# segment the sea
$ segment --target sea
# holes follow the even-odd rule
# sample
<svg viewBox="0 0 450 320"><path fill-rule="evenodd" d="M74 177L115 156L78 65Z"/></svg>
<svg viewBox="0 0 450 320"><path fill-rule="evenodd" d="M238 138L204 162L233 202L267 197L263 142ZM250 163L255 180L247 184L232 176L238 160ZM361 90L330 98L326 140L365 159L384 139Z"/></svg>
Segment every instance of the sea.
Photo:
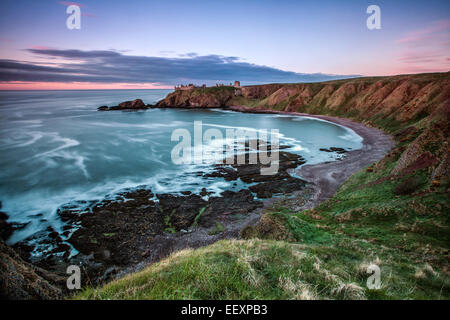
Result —
<svg viewBox="0 0 450 320"><path fill-rule="evenodd" d="M322 152L320 148L339 147L354 151L362 147L362 138L350 129L327 121L312 118L286 115L238 113L223 109L150 109L136 112L112 111L97 111L97 107L105 105L112 106L124 101L140 98L147 104L154 104L173 90L63 90L59 91L0 91L0 192L1 210L9 216L9 221L21 226L8 240L9 245L29 240L50 227L60 232L64 224L58 216L58 209L66 205L82 206L91 201L100 201L123 191L138 188L150 188L154 194L187 192L200 193L203 187L217 195L226 190L238 190L246 187L243 182L226 181L222 178L206 178L198 173L212 170L214 161L223 156L222 150L237 141L227 136L227 132L254 132L260 140L267 132L267 140L274 141L278 139L280 145L290 146L285 151L298 154L305 158L307 164L336 161L343 156L332 152ZM183 161L174 161L174 154L181 156ZM182 152L176 152L181 146L185 147ZM205 134L212 138L205 140ZM204 152L198 151L202 145Z"/></svg>

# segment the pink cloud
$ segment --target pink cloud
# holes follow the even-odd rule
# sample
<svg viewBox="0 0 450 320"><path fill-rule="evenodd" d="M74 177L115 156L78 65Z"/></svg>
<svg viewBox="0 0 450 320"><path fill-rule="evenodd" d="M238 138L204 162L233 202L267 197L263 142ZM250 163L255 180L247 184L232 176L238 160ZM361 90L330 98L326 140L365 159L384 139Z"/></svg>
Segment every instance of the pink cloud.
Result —
<svg viewBox="0 0 450 320"><path fill-rule="evenodd" d="M440 54L442 53L429 51L430 52L406 52L398 59L401 61L408 62L406 63L426 62L430 62L439 60L443 56Z"/></svg>
<svg viewBox="0 0 450 320"><path fill-rule="evenodd" d="M450 29L450 19L445 20L441 20L433 22L432 25L420 30L417 30L409 33L404 37L398 40L399 43L405 43L416 42L425 40L436 37L436 33L438 33L445 30ZM448 33L445 35L448 36Z"/></svg>
<svg viewBox="0 0 450 320"><path fill-rule="evenodd" d="M445 72L450 70L450 65L448 55L450 51L450 43L448 40L450 37L450 19L435 21L425 28L408 33L402 38L397 41L400 47L400 53L398 57L399 65L396 67L403 72L411 73L422 72Z"/></svg>
<svg viewBox="0 0 450 320"><path fill-rule="evenodd" d="M52 48L46 46L34 45L30 47L33 49L40 50L51 50Z"/></svg>

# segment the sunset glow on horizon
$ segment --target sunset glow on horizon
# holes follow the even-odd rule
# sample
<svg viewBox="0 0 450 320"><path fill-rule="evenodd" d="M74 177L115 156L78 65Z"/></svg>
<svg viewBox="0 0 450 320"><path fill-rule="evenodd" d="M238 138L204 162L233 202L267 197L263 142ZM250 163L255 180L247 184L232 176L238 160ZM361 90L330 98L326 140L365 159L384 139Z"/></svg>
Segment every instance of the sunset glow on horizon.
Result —
<svg viewBox="0 0 450 320"><path fill-rule="evenodd" d="M324 0L319 5L314 1L231 1L227 3L197 1L195 5L182 1L135 1L128 3L86 0L81 3L58 1L39 2L26 0L18 1L5 0L0 3L2 14L0 33L0 90L170 89L175 85L191 83L213 85L217 82L227 83L239 79L245 84L256 84L272 82L311 82L358 76L387 76L401 74L437 72L448 72L450 68L450 1L431 0L426 2L401 0L393 2L381 1L373 2L381 9L381 29L369 30L366 26L368 2L362 1L338 1ZM71 30L66 26L69 15L65 12L69 5L78 5L81 11L81 29ZM133 17L133 23L116 23L125 17Z"/></svg>
<svg viewBox="0 0 450 320"><path fill-rule="evenodd" d="M148 83L100 83L78 82L73 83L61 82L32 82L28 83L18 82L11 81L13 82L0 82L0 90L121 90L132 89L136 90L143 89L173 89L173 86Z"/></svg>

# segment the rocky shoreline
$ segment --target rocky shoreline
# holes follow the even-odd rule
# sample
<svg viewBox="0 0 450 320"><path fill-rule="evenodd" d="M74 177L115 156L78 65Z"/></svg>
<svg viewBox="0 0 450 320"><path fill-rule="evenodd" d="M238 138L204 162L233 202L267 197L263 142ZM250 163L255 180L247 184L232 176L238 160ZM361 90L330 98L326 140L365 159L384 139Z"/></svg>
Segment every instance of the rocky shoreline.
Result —
<svg viewBox="0 0 450 320"><path fill-rule="evenodd" d="M60 208L57 213L65 224L63 234L59 234L53 230L49 230L43 244L52 248L44 258L34 262L37 267L63 275L68 265L80 265L85 275L83 285L96 285L142 268L150 263L157 262L177 250L205 246L221 239L238 237L242 229L257 222L268 199L274 196L289 195L305 189L306 181L292 176L287 172L305 163L304 159L298 155L283 150L290 146L278 146L279 158L279 171L273 175L261 175L261 169L266 166L260 163L250 164L248 160L251 151L250 142L244 146L246 163L237 165L237 158L232 166L225 163L215 165L212 171L196 173L206 179L222 178L228 181L244 181L248 187L237 191L224 191L218 196L213 196L205 187L200 194L193 194L189 191L182 191L178 194L153 194L151 190L144 186L122 192L109 199L98 202L92 201L83 201L89 204L84 210L75 204L69 204ZM22 242L14 246L24 259L28 259L33 247ZM74 249L79 253L74 256L69 256ZM272 147L268 145L267 150L273 153Z"/></svg>
<svg viewBox="0 0 450 320"><path fill-rule="evenodd" d="M311 165L305 164L296 173L305 180L293 176L288 173L306 162L299 156L282 150L290 146L279 146L280 168L275 176L260 176L261 164L227 165L216 165L212 173L200 173L206 178L223 178L229 181L241 180L249 184L248 189L223 192L220 197L209 195L205 188L200 195L182 192L178 195L170 194L154 194L144 187L119 193L114 200L106 200L94 203L87 210L80 210L69 206L61 208L58 213L66 225L66 235L72 233L66 242L56 232L50 232L48 240L54 249L48 257L36 263L37 267L63 275L67 266L73 264L81 265L85 274L83 285L96 285L141 269L150 263L156 262L177 250L205 246L221 239L238 237L242 229L259 221L263 208L271 205L275 195L295 195L304 198L297 210L311 208L332 196L339 186L352 174L365 166L382 158L394 145L391 138L380 131L346 119L324 116L317 116L299 113L247 108L240 106L232 106L225 109L240 112L263 113L274 113L312 117L340 124L352 129L363 138L363 146L362 150L348 151L338 147L331 147L321 151L326 152L346 153L343 160ZM98 111L137 111L156 107L152 105L145 105L141 99L122 103L114 107L99 107ZM32 248L19 243L16 248L24 259ZM80 253L73 257L68 257L71 249L75 249Z"/></svg>

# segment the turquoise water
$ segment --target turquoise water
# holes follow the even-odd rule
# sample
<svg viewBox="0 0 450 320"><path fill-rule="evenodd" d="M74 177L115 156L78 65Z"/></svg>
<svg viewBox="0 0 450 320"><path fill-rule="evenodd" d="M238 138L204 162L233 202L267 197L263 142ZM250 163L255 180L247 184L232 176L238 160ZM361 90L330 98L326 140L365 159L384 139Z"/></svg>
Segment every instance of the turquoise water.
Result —
<svg viewBox="0 0 450 320"><path fill-rule="evenodd" d="M178 142L170 139L175 129L187 129L194 137L194 121L202 121L204 131L213 128L225 133L226 129L243 128L258 130L278 129L280 143L292 146L288 151L302 155L309 164L334 160L338 155L319 151L319 148L338 147L357 149L362 146L362 139L351 130L328 122L309 118L279 115L245 114L221 110L154 109L137 112L99 112L95 109L101 105L115 105L125 100L140 98L146 103L154 104L172 90L95 90L86 91L0 91L0 199L2 203L2 210L10 216L10 221L29 224L23 229L15 232L8 243L14 243L25 239L51 226L56 230L61 230L62 224L56 212L61 205L72 203L78 205L85 200L100 200L124 189L145 185L155 193L178 192L188 190L198 193L204 187L216 194L228 189L240 189L243 183L228 182L220 178L203 178L197 174L211 169L211 164L191 164L175 165L171 159L171 151ZM209 145L213 148L221 147L228 142L224 140Z"/></svg>

